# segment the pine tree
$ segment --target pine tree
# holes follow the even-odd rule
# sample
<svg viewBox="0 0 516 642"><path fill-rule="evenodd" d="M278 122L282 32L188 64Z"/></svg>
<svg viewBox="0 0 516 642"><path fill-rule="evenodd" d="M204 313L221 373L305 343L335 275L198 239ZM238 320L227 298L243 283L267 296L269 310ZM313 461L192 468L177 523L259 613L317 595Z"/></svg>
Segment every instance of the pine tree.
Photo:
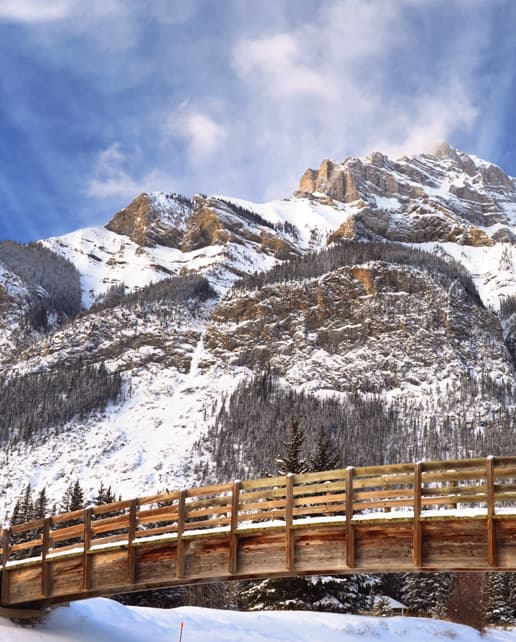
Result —
<svg viewBox="0 0 516 642"><path fill-rule="evenodd" d="M484 610L484 615L486 622L501 624L506 624L512 622L513 615L513 611L509 602L510 598L509 593L509 578L503 573L485 573L482 583L482 599Z"/></svg>
<svg viewBox="0 0 516 642"><path fill-rule="evenodd" d="M306 462L301 458L301 453L304 441L304 434L300 429L297 417L291 417L290 431L287 439L284 444L283 453L277 458L276 462L278 466L278 471L280 475L291 473L299 474L307 471Z"/></svg>
<svg viewBox="0 0 516 642"><path fill-rule="evenodd" d="M319 471L332 470L338 468L340 463L340 458L335 444L333 440L321 426L318 435L315 451L310 458L309 465L309 470L315 472Z"/></svg>
<svg viewBox="0 0 516 642"><path fill-rule="evenodd" d="M103 505L112 503L116 502L116 495L112 492L111 487L105 488L102 481L95 497L93 501L95 505Z"/></svg>
<svg viewBox="0 0 516 642"><path fill-rule="evenodd" d="M34 514L36 519L46 518L48 511L48 499L46 493L46 488L44 487L39 493L36 500L34 507Z"/></svg>
<svg viewBox="0 0 516 642"><path fill-rule="evenodd" d="M452 575L449 573L406 573L403 578L402 597L404 602L411 612L421 615L426 615L439 618L446 614L449 597L452 585Z"/></svg>

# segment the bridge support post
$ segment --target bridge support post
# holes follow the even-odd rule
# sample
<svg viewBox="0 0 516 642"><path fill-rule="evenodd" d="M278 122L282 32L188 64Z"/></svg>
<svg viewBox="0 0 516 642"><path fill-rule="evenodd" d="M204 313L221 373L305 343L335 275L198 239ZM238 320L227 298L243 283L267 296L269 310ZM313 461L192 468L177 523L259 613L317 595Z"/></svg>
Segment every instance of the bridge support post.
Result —
<svg viewBox="0 0 516 642"><path fill-rule="evenodd" d="M285 520L285 525L286 549L285 553L286 561L286 569L291 572L294 568L294 535L292 526L293 524L293 501L294 497L293 493L294 485L294 474L288 473L286 477L286 497Z"/></svg>
<svg viewBox="0 0 516 642"><path fill-rule="evenodd" d="M84 511L84 515L83 519L84 523L83 544L83 589L86 591L90 589L91 585L91 562L89 552L91 541L91 521L92 509L87 507Z"/></svg>
<svg viewBox="0 0 516 642"><path fill-rule="evenodd" d="M228 572L233 575L237 573L238 569L238 536L237 532L238 528L239 499L240 491L240 480L234 480L232 488L231 521L230 526L229 557Z"/></svg>
<svg viewBox="0 0 516 642"><path fill-rule="evenodd" d="M10 529L3 529L2 536L2 567L0 591L0 605L8 605L9 597L9 579L7 566L10 550Z"/></svg>
<svg viewBox="0 0 516 642"><path fill-rule="evenodd" d="M177 534L176 557L176 577L179 579L184 578L185 572L185 552L184 543L182 536L185 524L186 496L186 491L181 489L178 500L178 519Z"/></svg>
<svg viewBox="0 0 516 642"><path fill-rule="evenodd" d="M42 563L41 572L41 592L44 597L47 597L50 593L50 583L49 568L46 559L49 550L50 518L44 518L42 533L42 544L41 565Z"/></svg>
<svg viewBox="0 0 516 642"><path fill-rule="evenodd" d="M422 564L422 539L421 516L422 479L422 472L423 466L422 462L418 462L415 464L414 475L414 495L413 518L413 565L417 568L421 568Z"/></svg>
<svg viewBox="0 0 516 642"><path fill-rule="evenodd" d="M355 568L355 535L352 521L353 517L353 481L354 467L348 466L346 470L346 565L350 568Z"/></svg>
<svg viewBox="0 0 516 642"><path fill-rule="evenodd" d="M494 517L495 509L495 495L494 472L494 457L488 457L486 464L487 501L487 553L488 565L491 567L497 567L496 535Z"/></svg>
<svg viewBox="0 0 516 642"><path fill-rule="evenodd" d="M128 543L128 580L129 584L135 584L136 580L136 550L134 544L136 534L137 516L137 499L133 499L129 507Z"/></svg>

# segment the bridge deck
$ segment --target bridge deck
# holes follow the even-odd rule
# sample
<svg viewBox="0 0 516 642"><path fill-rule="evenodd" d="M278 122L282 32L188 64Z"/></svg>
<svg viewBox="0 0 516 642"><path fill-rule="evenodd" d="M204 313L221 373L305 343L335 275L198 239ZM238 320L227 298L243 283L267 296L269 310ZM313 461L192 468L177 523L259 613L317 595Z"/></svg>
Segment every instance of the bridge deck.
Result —
<svg viewBox="0 0 516 642"><path fill-rule="evenodd" d="M422 570L516 570L516 457L495 458L354 468L244 481L149 496L54 516L2 531L1 577L1 603L3 607L47 605L97 595L209 581L317 573L376 572Z"/></svg>

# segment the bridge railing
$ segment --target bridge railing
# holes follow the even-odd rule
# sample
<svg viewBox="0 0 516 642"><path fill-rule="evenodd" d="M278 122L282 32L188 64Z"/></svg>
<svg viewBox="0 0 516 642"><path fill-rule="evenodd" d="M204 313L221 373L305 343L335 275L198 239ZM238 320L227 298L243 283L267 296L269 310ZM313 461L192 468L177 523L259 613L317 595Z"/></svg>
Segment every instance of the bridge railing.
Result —
<svg viewBox="0 0 516 642"><path fill-rule="evenodd" d="M17 525L1 532L0 563L3 567L14 564L91 551L107 547L136 546L153 540L203 537L226 532L233 535L254 529L273 528L290 528L324 522L348 522L372 519L433 519L459 512L491 519L509 511L516 512L516 457L497 457L454 461L360 467L249 480L157 494L88 508Z"/></svg>

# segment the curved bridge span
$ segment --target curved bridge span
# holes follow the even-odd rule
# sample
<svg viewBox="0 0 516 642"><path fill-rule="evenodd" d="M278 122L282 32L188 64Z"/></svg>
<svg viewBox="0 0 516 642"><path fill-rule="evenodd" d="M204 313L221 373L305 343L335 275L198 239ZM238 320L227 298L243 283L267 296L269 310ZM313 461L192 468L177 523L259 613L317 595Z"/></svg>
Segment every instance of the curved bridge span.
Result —
<svg viewBox="0 0 516 642"><path fill-rule="evenodd" d="M305 574L429 570L516 570L516 456L479 459L363 467L234 482L148 496L54 516L1 531L1 603L3 607L40 607L99 595L202 582Z"/></svg>

